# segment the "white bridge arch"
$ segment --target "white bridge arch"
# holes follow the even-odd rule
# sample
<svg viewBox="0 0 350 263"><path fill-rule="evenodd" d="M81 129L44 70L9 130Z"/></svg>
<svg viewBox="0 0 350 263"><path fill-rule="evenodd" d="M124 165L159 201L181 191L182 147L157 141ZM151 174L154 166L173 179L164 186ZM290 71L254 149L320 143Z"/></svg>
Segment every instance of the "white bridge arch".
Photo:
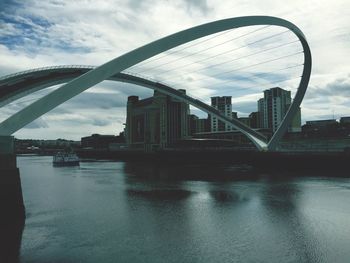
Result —
<svg viewBox="0 0 350 263"><path fill-rule="evenodd" d="M90 66L77 66L72 65L68 66L60 66L40 68L16 73L0 79L0 92L2 88L8 90L8 93L4 96L0 97L0 107L10 103L27 95L54 85L57 85L68 82L73 79L94 69L96 67ZM220 119L220 120L241 130L251 129L236 119L231 119L222 114L216 109L206 104L162 83L131 74L123 73L118 73L107 80L109 80L130 83L152 89L173 97L190 104ZM261 134L253 130L251 131L256 138L253 142L258 149L267 147L266 138ZM18 89L19 83L24 82L24 87ZM29 83L25 80L29 78Z"/></svg>
<svg viewBox="0 0 350 263"><path fill-rule="evenodd" d="M299 28L290 22L276 17L262 16L249 16L243 17L231 18L217 21L195 27L173 34L127 53L93 69L90 66L89 71L74 78L64 85L11 116L0 124L0 135L10 135L49 111L78 94L104 80L122 77L117 81L123 81L158 90L163 93L175 97L211 114L217 117L221 120L233 126L247 136L256 146L260 150L275 150L277 143L283 135L299 107L306 91L310 77L312 61L310 49L304 35ZM249 26L254 25L273 25L287 28L293 32L298 38L303 47L304 55L304 66L299 86L293 101L281 124L269 142L264 141L264 136L238 121L229 119L213 108L206 104L183 94L172 88L163 84L120 72L151 57L175 47L205 36L234 28ZM12 95L19 98L22 93L16 93ZM16 74L8 77L9 78L16 76L20 78L21 74ZM0 78L0 83L8 78ZM32 92L38 89L38 87L29 90ZM50 85L55 85L53 80ZM12 99L7 98L8 102ZM44 83L42 87L46 87Z"/></svg>

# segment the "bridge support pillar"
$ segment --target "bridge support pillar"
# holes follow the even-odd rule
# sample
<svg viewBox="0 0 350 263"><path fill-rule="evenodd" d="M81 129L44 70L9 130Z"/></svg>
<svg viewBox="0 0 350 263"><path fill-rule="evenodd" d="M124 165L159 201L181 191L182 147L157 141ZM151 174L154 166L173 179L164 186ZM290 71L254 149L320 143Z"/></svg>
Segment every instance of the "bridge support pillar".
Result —
<svg viewBox="0 0 350 263"><path fill-rule="evenodd" d="M25 210L22 193L19 169L17 168L16 157L14 150L14 140L12 136L0 136L0 262L19 262L21 240L25 221Z"/></svg>
<svg viewBox="0 0 350 263"><path fill-rule="evenodd" d="M0 136L0 224L17 223L24 222L25 218L25 209L23 201L22 191L20 177L20 173L16 163L16 156L14 150L14 140L12 136Z"/></svg>

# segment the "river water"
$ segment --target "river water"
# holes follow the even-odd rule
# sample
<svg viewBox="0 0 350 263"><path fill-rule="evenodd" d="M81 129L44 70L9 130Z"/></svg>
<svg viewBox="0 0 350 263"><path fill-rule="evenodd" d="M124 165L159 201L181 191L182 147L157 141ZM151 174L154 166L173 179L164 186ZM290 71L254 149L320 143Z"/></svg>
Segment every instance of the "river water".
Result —
<svg viewBox="0 0 350 263"><path fill-rule="evenodd" d="M82 162L80 167L52 167L52 157L27 156L18 158L27 216L19 253L20 262L207 262L350 262L350 179L345 177L333 177L335 172L327 176L309 172L289 174L280 171L273 174L254 171L249 167L208 165L182 165L176 164L160 165L148 163L132 163L109 161L98 161Z"/></svg>

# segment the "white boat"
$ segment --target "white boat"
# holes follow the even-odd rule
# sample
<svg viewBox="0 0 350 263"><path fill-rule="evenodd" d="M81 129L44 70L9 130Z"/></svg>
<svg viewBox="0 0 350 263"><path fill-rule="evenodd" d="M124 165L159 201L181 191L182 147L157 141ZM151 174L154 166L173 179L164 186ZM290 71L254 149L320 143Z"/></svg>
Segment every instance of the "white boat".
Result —
<svg viewBox="0 0 350 263"><path fill-rule="evenodd" d="M79 158L75 153L71 153L59 152L53 156L53 165L56 166L75 166L79 165Z"/></svg>

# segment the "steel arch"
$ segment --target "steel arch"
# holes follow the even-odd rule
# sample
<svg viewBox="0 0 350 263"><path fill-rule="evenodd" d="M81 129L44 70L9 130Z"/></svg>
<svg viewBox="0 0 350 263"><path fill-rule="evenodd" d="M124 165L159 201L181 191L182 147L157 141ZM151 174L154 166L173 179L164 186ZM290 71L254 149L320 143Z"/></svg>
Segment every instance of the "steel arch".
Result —
<svg viewBox="0 0 350 263"><path fill-rule="evenodd" d="M100 82L107 79L116 74L151 57L175 47L208 35L234 28L257 25L272 25L284 27L290 30L297 36L301 43L304 51L304 66L302 75L297 92L291 105L282 122L270 141L267 146L267 150L275 150L277 143L283 135L299 107L306 91L310 77L312 61L310 48L302 31L295 25L290 22L280 18L267 16L248 16L221 20L201 25L176 33L155 41L116 58L76 78L15 114L0 124L0 135L10 135L57 106ZM252 130L244 126L239 130L256 144L260 141L257 137L253 135Z"/></svg>
<svg viewBox="0 0 350 263"><path fill-rule="evenodd" d="M87 72L94 68L88 65L85 69L82 65L77 67L71 66L57 66L55 67L46 67L24 72L11 75L7 78L2 78L0 81L0 92L3 87L12 90L12 93L0 97L0 106L5 105L28 94L32 93L36 91L67 82L74 78ZM179 91L159 82L157 82L134 75L123 73L118 73L107 80L124 82L141 86L155 90L183 101L192 105L216 117L225 123L233 126L240 130L244 124L235 119L233 120L228 118L212 107ZM252 131L254 136L260 140L258 141L252 141L258 149L267 148L266 138L261 134L253 130ZM25 83L27 78L30 78L30 85L26 85L26 87L19 90L11 89L12 85L17 86L21 81ZM53 70L58 75L55 77L51 77ZM48 80L47 75L51 76Z"/></svg>

